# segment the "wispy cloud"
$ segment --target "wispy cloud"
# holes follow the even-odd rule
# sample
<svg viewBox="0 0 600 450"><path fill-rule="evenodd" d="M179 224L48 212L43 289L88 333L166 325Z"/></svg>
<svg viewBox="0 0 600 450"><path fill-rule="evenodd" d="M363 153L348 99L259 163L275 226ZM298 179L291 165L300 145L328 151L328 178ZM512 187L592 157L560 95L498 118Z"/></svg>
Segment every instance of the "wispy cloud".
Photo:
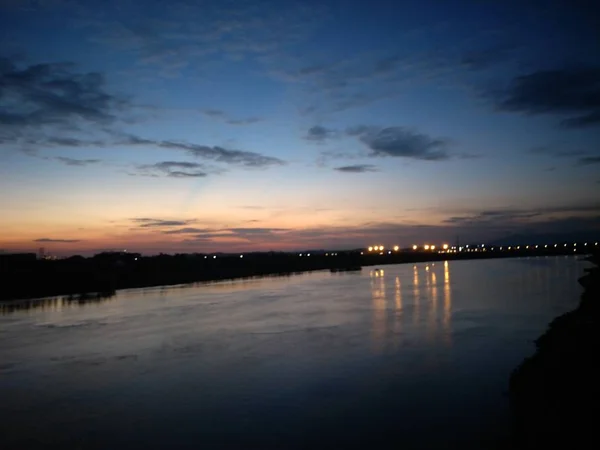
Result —
<svg viewBox="0 0 600 450"><path fill-rule="evenodd" d="M372 165L366 164L358 164L360 165L355 165L343 166L334 168L334 170L345 173L359 173L376 172L378 171L377 167Z"/></svg>
<svg viewBox="0 0 600 450"><path fill-rule="evenodd" d="M164 219L148 218L142 217L144 218L132 218L131 221L139 227L142 228L154 228L169 227L184 226L192 223L195 221L190 219L178 220Z"/></svg>
<svg viewBox="0 0 600 450"><path fill-rule="evenodd" d="M310 128L307 132L304 138L307 140L318 142L323 142L327 140L336 136L337 134L335 130L331 129L318 125Z"/></svg>
<svg viewBox="0 0 600 450"><path fill-rule="evenodd" d="M585 151L577 149L564 149L554 145L548 145L546 146L540 146L534 147L530 149L530 153L542 155L546 155L558 158L569 158L581 156L588 154Z"/></svg>
<svg viewBox="0 0 600 450"><path fill-rule="evenodd" d="M583 157L578 160L578 164L581 165L589 165L600 164L600 156L590 156L586 157Z"/></svg>
<svg viewBox="0 0 600 450"><path fill-rule="evenodd" d="M227 149L222 147L171 141L165 140L154 140L130 135L121 141L121 145L142 146L152 146L166 149L181 150L195 157L206 159L228 164L235 164L253 168L258 168L271 166L284 165L284 161L278 158L257 153L246 151Z"/></svg>
<svg viewBox="0 0 600 450"><path fill-rule="evenodd" d="M196 178L205 177L212 173L221 173L221 171L213 167L210 167L200 163L184 161L164 161L153 164L137 166L142 175L157 175L161 174L169 177L178 178Z"/></svg>
<svg viewBox="0 0 600 450"><path fill-rule="evenodd" d="M102 161L99 159L78 159L67 157L63 157L59 156L54 158L52 158L66 165L71 166L78 167L82 167L99 163Z"/></svg>
<svg viewBox="0 0 600 450"><path fill-rule="evenodd" d="M128 53L142 67L158 68L157 74L170 77L178 76L192 65L192 61L208 62L216 53L232 60L267 57L281 53L291 46L306 39L323 13L323 8L315 5L277 3L261 1L236 3L235 7L221 2L198 3L174 0L160 20L128 15L122 8L112 8L110 15L93 20L89 19L80 21L82 26L93 32L93 41Z"/></svg>
<svg viewBox="0 0 600 450"><path fill-rule="evenodd" d="M35 239L34 242L45 243L74 243L81 242L81 240L75 239L62 239L42 238L38 238L40 239Z"/></svg>
<svg viewBox="0 0 600 450"><path fill-rule="evenodd" d="M450 155L447 150L449 143L447 140L440 138L434 138L427 135L405 127L396 126L392 127L380 127L360 125L348 129L347 134L351 136L356 136L361 142L367 146L370 151L370 156L381 157L398 157L431 161L449 159Z"/></svg>
<svg viewBox="0 0 600 450"><path fill-rule="evenodd" d="M258 117L236 118L232 117L225 112L221 110L215 109L208 109L201 112L212 119L218 120L231 125L248 125L258 123L264 120Z"/></svg>
<svg viewBox="0 0 600 450"><path fill-rule="evenodd" d="M13 59L0 57L0 84L2 91L0 98L0 130L3 136L15 143L24 138L35 139L35 133L42 133L45 127L51 126L55 129L76 130L79 124L108 125L116 120L120 110L127 105L126 100L106 90L103 74L96 72L79 73L73 64L67 62L24 65ZM82 143L63 137L51 137L44 140L52 145L73 146Z"/></svg>
<svg viewBox="0 0 600 450"><path fill-rule="evenodd" d="M600 67L594 66L572 68L564 68L553 70L539 71L515 78L507 89L496 94L496 105L501 110L537 115L544 114L551 114L567 116L562 122L563 127L576 128L600 125Z"/></svg>
<svg viewBox="0 0 600 450"><path fill-rule="evenodd" d="M444 223L468 227L489 227L504 228L508 226L514 226L533 223L533 222L553 220L557 218L600 215L600 202L593 203L539 207L534 210L511 208L505 208L484 210L458 215L453 215L444 220Z"/></svg>
<svg viewBox="0 0 600 450"><path fill-rule="evenodd" d="M206 228L184 227L186 228L181 228L172 230L168 230L162 231L162 233L167 234L197 234L204 233L212 231L212 229Z"/></svg>

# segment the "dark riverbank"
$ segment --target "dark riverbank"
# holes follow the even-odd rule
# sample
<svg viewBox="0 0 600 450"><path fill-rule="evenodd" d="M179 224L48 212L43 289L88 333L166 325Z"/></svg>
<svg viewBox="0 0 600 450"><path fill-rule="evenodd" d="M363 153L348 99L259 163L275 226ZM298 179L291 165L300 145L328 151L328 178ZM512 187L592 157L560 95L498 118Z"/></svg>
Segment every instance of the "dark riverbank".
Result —
<svg viewBox="0 0 600 450"><path fill-rule="evenodd" d="M600 350L600 252L588 258L596 266L586 270L586 274L578 281L585 288L578 308L558 317L551 322L547 331L535 342L537 348L535 354L523 362L511 376L509 391L515 429L516 447L524 449L550 448L562 444L571 449L598 448L597 420L600 397L600 368L598 361Z"/></svg>
<svg viewBox="0 0 600 450"><path fill-rule="evenodd" d="M91 293L109 294L119 289L136 288L273 275L282 275L316 270L339 269L353 267L449 260L480 259L533 256L547 256L585 254L587 249L583 246L550 248L527 248L523 247L503 250L454 253L439 253L419 251L408 251L379 254L357 251L309 254L287 253L250 253L241 255L215 255L193 254L162 255L146 257L133 253L102 253L89 258L78 256L60 260L4 259L0 265L0 278L2 282L0 301L63 295L85 295Z"/></svg>

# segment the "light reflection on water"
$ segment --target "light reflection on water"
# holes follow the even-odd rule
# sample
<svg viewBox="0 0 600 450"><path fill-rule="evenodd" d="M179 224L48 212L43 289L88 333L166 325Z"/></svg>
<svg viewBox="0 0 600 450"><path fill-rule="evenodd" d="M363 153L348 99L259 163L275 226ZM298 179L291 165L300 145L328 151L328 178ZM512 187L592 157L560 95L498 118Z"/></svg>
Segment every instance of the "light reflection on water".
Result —
<svg viewBox="0 0 600 450"><path fill-rule="evenodd" d="M0 429L2 448L45 448L52 446L95 448L159 448L189 446L244 448L302 448L362 444L371 448L447 448L452 442L468 448L481 448L481 439L498 439L506 434L507 410L503 394L510 371L533 350L532 342L554 316L576 306L580 289L576 281L586 265L571 257L451 262L389 266L381 270L366 268L360 273L332 274L324 271L288 277L120 291L114 297L87 302L62 297L0 306L0 377L3 389Z"/></svg>
<svg viewBox="0 0 600 450"><path fill-rule="evenodd" d="M433 264L414 265L412 269L412 283L410 284L411 302L407 304L408 310L407 315L412 316L412 326L421 326L425 330L429 341L442 340L447 347L451 344L451 310L452 310L450 265L447 260L442 266ZM385 348L386 343L392 343L397 349L398 339L393 339L401 334L402 324L408 318L402 314L402 285L400 276L386 275L385 270L379 269L371 269L369 273L372 299L373 323L373 348L375 353L381 353ZM394 293L388 292L392 285L386 288L388 277L393 283Z"/></svg>

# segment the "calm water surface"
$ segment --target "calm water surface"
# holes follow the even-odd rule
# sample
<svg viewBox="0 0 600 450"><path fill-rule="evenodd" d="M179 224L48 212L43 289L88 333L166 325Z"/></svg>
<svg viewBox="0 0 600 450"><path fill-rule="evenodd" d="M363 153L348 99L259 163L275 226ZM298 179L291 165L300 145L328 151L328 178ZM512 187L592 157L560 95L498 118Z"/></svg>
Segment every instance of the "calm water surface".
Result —
<svg viewBox="0 0 600 450"><path fill-rule="evenodd" d="M576 306L581 289L576 281L587 264L571 257L550 257L383 266L381 272L365 267L361 273L334 274L321 272L292 276L191 286L122 291L112 298L84 305L55 298L0 307L0 448L152 449L157 448L330 448L361 444L369 448L500 448L509 433L506 388L510 371L534 349L532 342L555 316Z"/></svg>

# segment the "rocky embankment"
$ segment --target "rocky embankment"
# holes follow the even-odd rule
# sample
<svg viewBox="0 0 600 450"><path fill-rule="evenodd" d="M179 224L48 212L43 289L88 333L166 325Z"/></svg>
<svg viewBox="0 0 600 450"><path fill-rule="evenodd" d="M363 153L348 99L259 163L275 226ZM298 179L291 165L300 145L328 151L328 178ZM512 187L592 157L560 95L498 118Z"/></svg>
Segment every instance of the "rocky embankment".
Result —
<svg viewBox="0 0 600 450"><path fill-rule="evenodd" d="M563 446L570 449L599 448L600 434L598 427L600 413L600 253L587 258L594 264L579 281L584 288L579 307L558 317L551 322L548 329L535 343L537 348L535 354L523 362L511 376L509 388L511 408L514 417L516 448L533 449Z"/></svg>

